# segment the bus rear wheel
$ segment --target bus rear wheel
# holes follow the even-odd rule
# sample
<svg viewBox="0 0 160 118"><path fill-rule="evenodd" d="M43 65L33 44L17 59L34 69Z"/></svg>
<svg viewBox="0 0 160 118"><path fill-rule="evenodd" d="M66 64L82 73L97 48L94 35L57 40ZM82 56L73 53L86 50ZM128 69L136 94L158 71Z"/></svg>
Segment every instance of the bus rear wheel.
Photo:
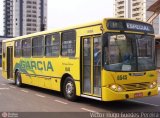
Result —
<svg viewBox="0 0 160 118"><path fill-rule="evenodd" d="M74 81L71 77L67 77L64 82L63 87L63 91L65 98L71 101L75 101L77 97L76 94L76 90Z"/></svg>
<svg viewBox="0 0 160 118"><path fill-rule="evenodd" d="M19 87L23 86L22 85L21 75L19 71L17 71L16 74L15 80L15 84Z"/></svg>

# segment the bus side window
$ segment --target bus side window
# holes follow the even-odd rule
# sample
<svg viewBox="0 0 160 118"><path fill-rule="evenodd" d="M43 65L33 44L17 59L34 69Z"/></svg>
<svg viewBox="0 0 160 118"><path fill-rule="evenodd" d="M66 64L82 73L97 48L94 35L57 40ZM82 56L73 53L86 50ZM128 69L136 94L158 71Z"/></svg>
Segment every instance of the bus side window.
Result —
<svg viewBox="0 0 160 118"><path fill-rule="evenodd" d="M71 57L75 56L76 50L76 31L74 30L70 30L62 32L62 53L61 51L62 56L67 56Z"/></svg>
<svg viewBox="0 0 160 118"><path fill-rule="evenodd" d="M32 45L31 38L26 38L28 39L23 39L22 42L22 56L25 57L31 57L32 51L32 47L31 43Z"/></svg>
<svg viewBox="0 0 160 118"><path fill-rule="evenodd" d="M6 54L6 44L4 43L2 44L3 48L3 58L5 58Z"/></svg>
<svg viewBox="0 0 160 118"><path fill-rule="evenodd" d="M40 57L44 55L44 36L37 36L39 37L34 37L32 40L32 56L37 56L38 57L39 56Z"/></svg>
<svg viewBox="0 0 160 118"><path fill-rule="evenodd" d="M59 33L56 33L52 34L46 35L45 40L45 56L59 56L60 48L60 34Z"/></svg>
<svg viewBox="0 0 160 118"><path fill-rule="evenodd" d="M14 48L15 46L14 52L15 50L14 55L16 57L21 57L22 48L21 41L22 40L19 40L15 41L15 43Z"/></svg>

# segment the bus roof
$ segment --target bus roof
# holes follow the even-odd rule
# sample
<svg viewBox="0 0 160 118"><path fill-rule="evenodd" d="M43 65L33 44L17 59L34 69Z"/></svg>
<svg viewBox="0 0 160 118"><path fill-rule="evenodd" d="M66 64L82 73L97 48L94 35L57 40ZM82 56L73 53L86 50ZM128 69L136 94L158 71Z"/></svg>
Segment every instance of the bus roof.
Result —
<svg viewBox="0 0 160 118"><path fill-rule="evenodd" d="M72 26L64 28L59 28L43 31L42 31L30 34L22 36L19 36L14 38L10 38L6 40L3 40L3 42L7 42L20 39L27 38L35 36L43 35L48 34L55 32L59 32L72 29L76 29L86 27L95 25L99 25L102 24L102 21L95 21L97 22L88 23L80 25Z"/></svg>
<svg viewBox="0 0 160 118"><path fill-rule="evenodd" d="M76 25L64 28L51 29L51 30L42 31L30 34L22 36L14 37L16 38L10 38L2 41L5 42L9 42L15 40L23 39L35 36L43 35L48 34L55 32L59 32L72 29L77 29L81 28L86 27L97 25L103 24L101 23L105 20L130 20L144 23L148 24L150 24L142 21L139 21L134 19L126 18L103 18L105 19L94 22L87 23L79 25Z"/></svg>

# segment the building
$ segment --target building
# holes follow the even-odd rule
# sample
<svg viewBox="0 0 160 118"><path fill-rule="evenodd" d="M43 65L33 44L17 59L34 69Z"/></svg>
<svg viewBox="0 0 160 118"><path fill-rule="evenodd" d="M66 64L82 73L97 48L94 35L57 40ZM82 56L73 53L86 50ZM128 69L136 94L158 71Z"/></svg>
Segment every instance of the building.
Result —
<svg viewBox="0 0 160 118"><path fill-rule="evenodd" d="M143 21L146 21L152 14L153 13L146 10L156 1L158 0L114 0L114 15L115 17L126 18L131 18ZM160 28L159 30L160 24L160 17L158 17L154 20L153 25L155 30L155 34L159 34L160 32Z"/></svg>
<svg viewBox="0 0 160 118"><path fill-rule="evenodd" d="M131 18L131 1L129 0L114 0L114 16L122 18Z"/></svg>
<svg viewBox="0 0 160 118"><path fill-rule="evenodd" d="M7 36L13 36L13 4L11 0L4 0L3 5L4 3L4 35Z"/></svg>
<svg viewBox="0 0 160 118"><path fill-rule="evenodd" d="M14 36L12 37L20 36L36 32L45 30L47 27L47 0L4 0L4 36Z"/></svg>
<svg viewBox="0 0 160 118"><path fill-rule="evenodd" d="M160 70L160 35L156 35L155 39L156 41L155 45L156 44L155 48L156 48L155 56L156 54L156 60L157 68L159 68Z"/></svg>
<svg viewBox="0 0 160 118"><path fill-rule="evenodd" d="M153 12L153 13L147 21L148 22L153 22L156 17L160 14L160 0L157 1L148 8L147 11L149 11ZM156 48L155 52L156 58L155 56L157 67L159 70L160 68L160 34L156 35L155 36L155 50ZM160 70L159 71L160 73Z"/></svg>

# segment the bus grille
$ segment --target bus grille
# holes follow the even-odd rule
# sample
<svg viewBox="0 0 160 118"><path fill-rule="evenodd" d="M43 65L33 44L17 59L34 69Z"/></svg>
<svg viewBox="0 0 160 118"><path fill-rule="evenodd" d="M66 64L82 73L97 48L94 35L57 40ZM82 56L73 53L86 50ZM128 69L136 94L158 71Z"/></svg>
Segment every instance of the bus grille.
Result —
<svg viewBox="0 0 160 118"><path fill-rule="evenodd" d="M139 90L143 90L149 88L149 84L151 84L149 82L145 82L143 83L139 83L125 84L121 86L127 91Z"/></svg>

